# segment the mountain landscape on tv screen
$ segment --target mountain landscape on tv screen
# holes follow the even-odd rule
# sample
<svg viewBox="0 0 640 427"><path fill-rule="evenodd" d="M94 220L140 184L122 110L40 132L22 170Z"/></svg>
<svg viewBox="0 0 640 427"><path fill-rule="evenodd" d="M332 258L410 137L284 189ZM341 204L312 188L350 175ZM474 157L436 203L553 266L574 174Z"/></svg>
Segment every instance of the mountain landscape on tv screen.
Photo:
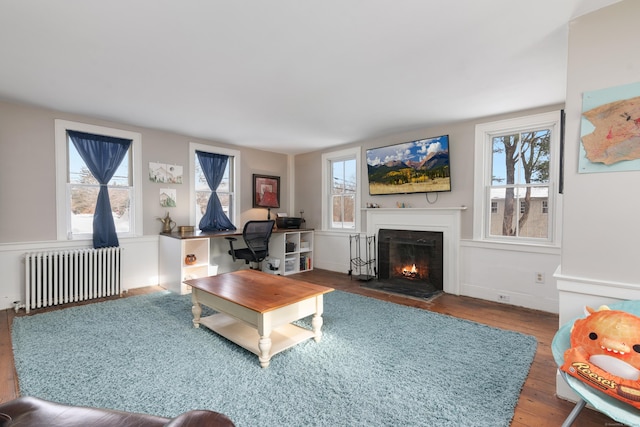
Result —
<svg viewBox="0 0 640 427"><path fill-rule="evenodd" d="M439 137L431 140L425 140L368 150L367 155L367 163L370 195L374 195L450 191L450 176L448 138ZM434 151L434 146L441 149ZM426 141L437 141L430 143Z"/></svg>

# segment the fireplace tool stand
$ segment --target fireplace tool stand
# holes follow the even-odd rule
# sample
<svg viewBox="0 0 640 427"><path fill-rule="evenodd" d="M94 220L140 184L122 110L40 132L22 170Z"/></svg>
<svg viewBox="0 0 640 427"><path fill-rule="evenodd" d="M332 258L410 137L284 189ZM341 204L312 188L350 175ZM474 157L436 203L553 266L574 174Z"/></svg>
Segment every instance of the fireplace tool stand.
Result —
<svg viewBox="0 0 640 427"><path fill-rule="evenodd" d="M350 255L350 268L348 273L353 280L355 274L356 279L364 281L368 281L376 278L377 274L376 261L376 240L375 236L364 236L362 239L359 233L354 235L349 235ZM361 255L362 246L364 246L364 259Z"/></svg>

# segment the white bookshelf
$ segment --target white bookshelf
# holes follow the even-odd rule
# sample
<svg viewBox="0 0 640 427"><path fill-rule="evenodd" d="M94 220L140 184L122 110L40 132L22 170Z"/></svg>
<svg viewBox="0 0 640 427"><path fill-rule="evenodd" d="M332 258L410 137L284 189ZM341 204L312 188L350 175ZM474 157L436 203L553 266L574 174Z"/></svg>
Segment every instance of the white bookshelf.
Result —
<svg viewBox="0 0 640 427"><path fill-rule="evenodd" d="M288 231L281 231L273 233L270 240L270 247L269 258L273 259L276 258L280 260L280 266L278 274L283 275L288 275L311 270L313 269L313 246L314 234L313 230L292 230Z"/></svg>
<svg viewBox="0 0 640 427"><path fill-rule="evenodd" d="M209 251L210 243L210 238L196 238L182 239L160 234L159 248L159 285L173 292L180 294L191 293L191 287L184 284L182 281L201 277L205 277L216 274L215 268L211 268ZM190 265L185 262L188 253L196 256L196 262Z"/></svg>

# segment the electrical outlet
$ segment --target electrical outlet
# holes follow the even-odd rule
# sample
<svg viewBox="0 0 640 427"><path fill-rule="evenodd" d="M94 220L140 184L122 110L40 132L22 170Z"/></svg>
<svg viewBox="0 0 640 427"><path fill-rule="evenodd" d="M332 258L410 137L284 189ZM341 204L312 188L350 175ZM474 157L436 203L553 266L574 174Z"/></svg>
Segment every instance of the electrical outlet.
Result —
<svg viewBox="0 0 640 427"><path fill-rule="evenodd" d="M498 294L498 301L503 302L508 302L510 301L510 297L508 295L502 294Z"/></svg>
<svg viewBox="0 0 640 427"><path fill-rule="evenodd" d="M545 282L545 277L544 273L540 272L536 272L535 275L535 282L539 284L544 284Z"/></svg>

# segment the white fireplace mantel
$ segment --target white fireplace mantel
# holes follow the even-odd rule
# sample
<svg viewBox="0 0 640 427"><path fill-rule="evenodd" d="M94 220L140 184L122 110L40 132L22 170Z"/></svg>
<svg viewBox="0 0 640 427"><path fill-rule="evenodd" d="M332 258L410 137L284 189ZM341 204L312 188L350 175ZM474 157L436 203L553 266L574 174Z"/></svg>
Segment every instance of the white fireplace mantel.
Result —
<svg viewBox="0 0 640 427"><path fill-rule="evenodd" d="M459 272L460 264L459 256L460 249L461 213L467 207L459 207L455 208L371 208L365 209L366 215L367 235L373 235L377 236L380 229L388 229L443 232L443 288L444 292L456 295L460 295L460 276Z"/></svg>

